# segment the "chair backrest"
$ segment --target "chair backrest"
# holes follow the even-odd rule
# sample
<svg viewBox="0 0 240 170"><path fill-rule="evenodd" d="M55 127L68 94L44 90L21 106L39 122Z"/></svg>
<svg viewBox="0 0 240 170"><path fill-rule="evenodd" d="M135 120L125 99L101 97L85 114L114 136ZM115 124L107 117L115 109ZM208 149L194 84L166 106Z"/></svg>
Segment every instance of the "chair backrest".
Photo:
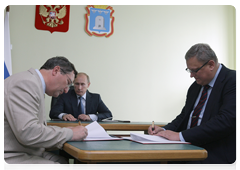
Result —
<svg viewBox="0 0 240 170"><path fill-rule="evenodd" d="M51 108L56 104L58 99L59 99L60 95L57 97L52 97L51 102ZM74 86L70 86L69 90L74 89ZM61 95L62 95L62 94L61 93Z"/></svg>

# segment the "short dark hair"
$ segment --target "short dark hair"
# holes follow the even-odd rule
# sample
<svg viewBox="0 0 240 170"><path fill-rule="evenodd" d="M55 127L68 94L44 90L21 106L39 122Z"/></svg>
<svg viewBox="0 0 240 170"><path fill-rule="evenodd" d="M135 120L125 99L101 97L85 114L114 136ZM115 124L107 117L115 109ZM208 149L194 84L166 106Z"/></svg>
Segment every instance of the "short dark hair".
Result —
<svg viewBox="0 0 240 170"><path fill-rule="evenodd" d="M72 72L73 71L74 71L75 77L76 79L77 72L74 65L66 58L62 56L55 56L57 57L53 57L47 60L40 69L40 70L43 69L49 70L54 68L56 66L60 66L61 70L62 75L63 74L67 74Z"/></svg>
<svg viewBox="0 0 240 170"><path fill-rule="evenodd" d="M212 60L216 62L214 63L218 63L218 59L215 53L208 44L198 43L200 44L196 44L191 47L187 52L185 56L186 61L187 60L193 57L196 57L198 61L202 62L206 62L210 60Z"/></svg>

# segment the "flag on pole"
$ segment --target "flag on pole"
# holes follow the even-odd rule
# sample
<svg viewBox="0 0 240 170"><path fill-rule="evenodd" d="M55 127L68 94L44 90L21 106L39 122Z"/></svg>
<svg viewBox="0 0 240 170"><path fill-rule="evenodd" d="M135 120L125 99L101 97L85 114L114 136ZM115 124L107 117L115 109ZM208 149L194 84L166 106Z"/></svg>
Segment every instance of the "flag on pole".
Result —
<svg viewBox="0 0 240 170"><path fill-rule="evenodd" d="M10 76L12 75L12 68L11 53L11 49L10 36L9 19L9 6L7 6L5 17L4 24L4 79L5 79Z"/></svg>

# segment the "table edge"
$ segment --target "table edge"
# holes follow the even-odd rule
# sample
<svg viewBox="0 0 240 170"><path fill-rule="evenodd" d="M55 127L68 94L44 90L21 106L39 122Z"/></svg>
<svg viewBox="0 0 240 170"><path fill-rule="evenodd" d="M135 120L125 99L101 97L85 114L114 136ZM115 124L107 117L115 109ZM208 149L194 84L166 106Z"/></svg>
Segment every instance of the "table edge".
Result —
<svg viewBox="0 0 240 170"><path fill-rule="evenodd" d="M121 162L130 161L187 161L202 160L206 159L208 155L206 150L205 149L199 150L161 150L159 153L159 150L153 150L145 151L145 154L143 155L141 150L137 150L119 151L119 149L116 153L116 150L106 151L107 150L96 151L82 150L75 147L67 143L65 143L63 149L64 150L78 160L82 162L102 162L123 161Z"/></svg>

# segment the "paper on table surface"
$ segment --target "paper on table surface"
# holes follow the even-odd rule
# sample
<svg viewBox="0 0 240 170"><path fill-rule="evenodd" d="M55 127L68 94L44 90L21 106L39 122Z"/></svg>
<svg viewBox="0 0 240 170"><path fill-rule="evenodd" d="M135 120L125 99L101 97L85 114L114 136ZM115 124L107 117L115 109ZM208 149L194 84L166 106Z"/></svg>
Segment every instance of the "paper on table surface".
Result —
<svg viewBox="0 0 240 170"><path fill-rule="evenodd" d="M101 120L104 122L118 122L118 120Z"/></svg>
<svg viewBox="0 0 240 170"><path fill-rule="evenodd" d="M121 140L121 138L115 138L108 135L104 128L95 121L86 126L84 127L88 129L88 135L84 140L84 141L97 140Z"/></svg>
<svg viewBox="0 0 240 170"><path fill-rule="evenodd" d="M151 135L141 134L135 133L131 133L130 136L132 137L123 137L121 138L130 140L144 144L172 144L170 143L175 144L189 144L188 142L176 141L171 141L165 138L158 136Z"/></svg>

